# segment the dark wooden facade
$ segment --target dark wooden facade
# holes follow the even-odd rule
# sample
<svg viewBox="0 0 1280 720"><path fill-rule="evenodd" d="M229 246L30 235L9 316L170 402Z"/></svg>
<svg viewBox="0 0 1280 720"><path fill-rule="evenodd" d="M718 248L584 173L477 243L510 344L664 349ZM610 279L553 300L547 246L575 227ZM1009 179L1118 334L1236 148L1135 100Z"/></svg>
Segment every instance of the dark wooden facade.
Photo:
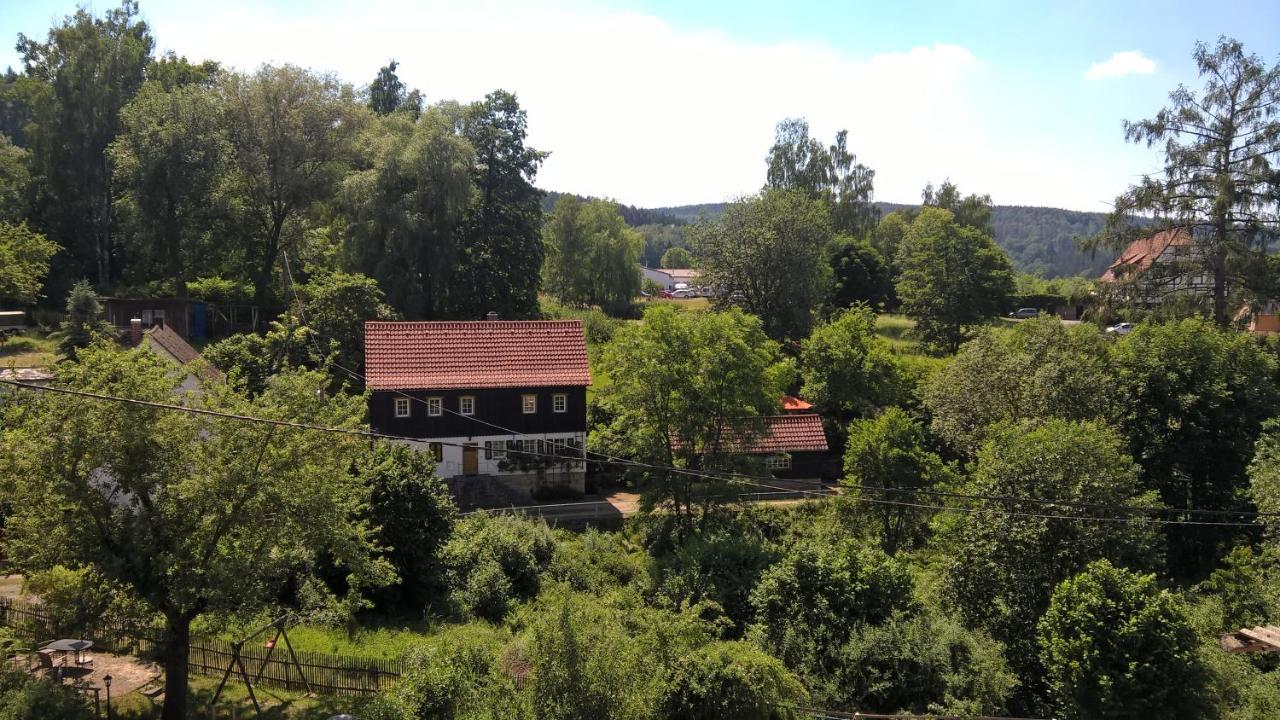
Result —
<svg viewBox="0 0 1280 720"><path fill-rule="evenodd" d="M404 393L423 402L410 402L410 417L400 418L395 417L395 398L405 396L395 391L372 391L369 403L371 425L378 432L416 438L438 438L488 436L511 434L501 428L523 435L536 435L544 433L585 433L587 428L586 415L586 387L564 387L456 389L434 391L412 390ZM475 399L475 415L470 417L459 416L459 397L470 396ZM426 398L437 397L442 398L443 410L439 416L429 416ZM526 393L537 396L537 412L529 414L523 413L523 397ZM562 413L553 412L553 397L563 393L566 397L566 410Z"/></svg>

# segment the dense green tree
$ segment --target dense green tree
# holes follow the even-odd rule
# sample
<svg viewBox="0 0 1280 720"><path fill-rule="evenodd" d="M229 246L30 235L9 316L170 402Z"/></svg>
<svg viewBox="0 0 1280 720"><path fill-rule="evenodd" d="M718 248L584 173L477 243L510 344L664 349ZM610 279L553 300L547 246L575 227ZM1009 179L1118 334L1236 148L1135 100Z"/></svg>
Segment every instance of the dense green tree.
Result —
<svg viewBox="0 0 1280 720"><path fill-rule="evenodd" d="M640 291L641 276L639 263L644 241L640 234L628 228L614 203L597 199L584 204L573 196L562 196L548 216L543 232L546 249L546 263L544 271L549 293L563 302L582 307L596 305L615 315L629 308Z"/></svg>
<svg viewBox="0 0 1280 720"><path fill-rule="evenodd" d="M740 718L744 720L773 720L780 716L780 705L802 699L805 695L802 685L779 661L747 642L720 642L709 644L674 658L666 674L663 691L658 701L655 716L675 720L715 720L721 718Z"/></svg>
<svg viewBox="0 0 1280 720"><path fill-rule="evenodd" d="M1157 499L1141 491L1137 469L1116 433L1100 423L1050 419L1033 428L1007 425L990 433L977 458L964 492L974 495L1022 498L1063 503L1057 506L1034 502L990 504L976 500L965 506L970 512L952 515L942 527L942 546L947 553L946 579L950 597L967 622L983 627L1007 646L1007 658L1021 679L1017 710L1032 712L1043 698L1042 672L1033 635L1028 630L1047 609L1054 586L1084 569L1092 561L1104 557L1121 565L1145 569L1156 567L1160 560L1158 528L1151 524L1070 520L1070 516L1118 515L1126 508L1159 508ZM1101 512L1072 504L1089 503L1109 509Z"/></svg>
<svg viewBox="0 0 1280 720"><path fill-rule="evenodd" d="M643 266L652 268L662 267L661 260L666 251L674 247L679 247L688 251L687 226L671 224L646 224L634 226L635 230L641 233L645 241L643 260Z"/></svg>
<svg viewBox="0 0 1280 720"><path fill-rule="evenodd" d="M979 230L961 224L949 210L925 207L912 222L902 242L898 258L901 271L896 284L896 291L904 312L917 321L917 331L930 344L954 352L967 337L969 328L999 313L1013 287L1011 266L1008 258L990 238Z"/></svg>
<svg viewBox="0 0 1280 720"><path fill-rule="evenodd" d="M164 720L186 719L188 654L192 622L203 613L252 613L278 596L287 578L308 574L319 552L344 569L351 594L391 579L391 568L373 556L372 530L359 516L369 490L348 468L364 448L359 438L162 410L157 408L59 396L38 396L29 403L18 430L5 437L21 456L2 485L13 490L14 514L6 520L6 555L22 572L33 572L57 563L89 567L132 592L164 620L158 650L166 670ZM274 376L263 394L251 400L225 385L210 383L184 399L193 408L356 429L364 412L363 398L323 393L327 379L319 373L293 371ZM181 381L169 364L143 349L124 352L102 345L80 351L77 362L59 366L59 383L66 387L168 404Z"/></svg>
<svg viewBox="0 0 1280 720"><path fill-rule="evenodd" d="M551 561L554 545L550 530L544 523L510 516L487 517L482 514L468 517L457 523L443 550L443 557L455 601L466 613L495 622L501 621L512 601L527 600L537 595L542 586L542 575Z"/></svg>
<svg viewBox="0 0 1280 720"><path fill-rule="evenodd" d="M450 118L439 108L430 108L416 123L400 114L389 116L372 125L360 140L368 167L349 174L344 180L339 199L346 222L344 263L348 268L374 278L387 295L387 302L409 320L448 318L450 279L464 258L458 248L457 226L472 201L473 189L470 177L474 154L468 142L454 133Z"/></svg>
<svg viewBox="0 0 1280 720"><path fill-rule="evenodd" d="M905 565L875 549L857 547L852 541L832 542L805 541L797 543L775 564L766 571L750 597L757 614L749 635L763 647L804 678L820 700L835 693L830 689L841 664L841 649L861 624L879 624L912 605L912 581Z"/></svg>
<svg viewBox="0 0 1280 720"><path fill-rule="evenodd" d="M763 540L746 533L733 533L704 537L693 537L681 543L671 552L661 556L651 566L658 594L668 600L672 606L692 605L705 601L714 602L732 624L726 635L738 638L755 616L749 598L762 573L777 559L776 554Z"/></svg>
<svg viewBox="0 0 1280 720"><path fill-rule="evenodd" d="M688 250L682 247L670 247L662 254L660 262L660 267L665 268L688 268L692 267L693 261L693 255Z"/></svg>
<svg viewBox="0 0 1280 720"><path fill-rule="evenodd" d="M916 505L935 505L936 496L924 495L914 491L938 489L950 486L953 474L939 456L928 449L923 427L897 407L890 407L875 418L854 421L849 427L844 460L845 480L857 514L872 521L883 549L892 554L905 547L910 547L924 539L932 512ZM858 502L862 499L881 502ZM886 502L907 503L895 505Z"/></svg>
<svg viewBox="0 0 1280 720"><path fill-rule="evenodd" d="M358 274L322 271L315 274L296 288L304 322L336 356L335 360L340 366L336 372L340 379L360 385L364 384L355 375L363 375L364 341L364 322L372 320L391 320L397 318L394 310L385 304L382 291L374 279Z"/></svg>
<svg viewBox="0 0 1280 720"><path fill-rule="evenodd" d="M1170 592L1159 588L1154 576L1135 574L1101 559L1057 587L1045 615L1038 624L1038 636L1049 685L1059 717L1071 719L1114 718L1200 718L1213 716L1207 692L1207 673L1198 656L1198 640L1181 602Z"/></svg>
<svg viewBox="0 0 1280 720"><path fill-rule="evenodd" d="M189 86L196 86L208 89L216 88L224 70L217 61L205 60L197 64L190 63L185 56L178 56L172 49L149 64L146 70L147 81L155 83L170 91Z"/></svg>
<svg viewBox="0 0 1280 720"><path fill-rule="evenodd" d="M513 93L498 89L466 108L461 117L462 134L475 150L475 165L472 171L475 192L460 225L458 246L462 257L451 290L451 314L460 317L478 318L493 310L508 318L537 316L544 251L541 235L543 223L542 192L532 184L547 153L526 146L527 117Z"/></svg>
<svg viewBox="0 0 1280 720"><path fill-rule="evenodd" d="M590 442L605 452L665 467L699 468L704 471L735 469L743 461L733 453L735 447L759 434L759 417L775 414L793 367L781 360L778 346L764 335L759 320L736 310L720 313L683 311L670 305L654 305L646 311L643 322L621 327L600 358L600 371L612 380L598 392L597 403L607 423L595 428ZM648 505L671 504L660 516L676 535L684 536L705 525L717 497L730 488L727 482L653 470L643 480Z"/></svg>
<svg viewBox="0 0 1280 720"><path fill-rule="evenodd" d="M834 308L847 308L862 303L874 308L891 307L896 304L891 270L877 250L866 241L843 235L837 237L828 252L833 276L833 281L828 304Z"/></svg>
<svg viewBox="0 0 1280 720"><path fill-rule="evenodd" d="M935 207L951 211L960 225L974 229L990 237L993 233L992 226L993 205L990 195L973 195L963 196L956 185L945 179L941 186L936 188L929 182L922 192L922 207Z"/></svg>
<svg viewBox="0 0 1280 720"><path fill-rule="evenodd" d="M838 426L839 434L853 418L868 416L878 409L898 402L906 392L904 380L890 351L875 334L876 315L869 308L862 306L838 312L826 322L817 326L801 344L800 369L803 396L815 405Z"/></svg>
<svg viewBox="0 0 1280 720"><path fill-rule="evenodd" d="M833 237L829 214L821 200L813 200L799 190L773 190L731 204L717 221L699 224L690 232L705 283L718 289L717 305L739 307L761 318L766 334L775 339L798 339L807 335L813 320L813 312L827 296L831 274L825 252Z"/></svg>
<svg viewBox="0 0 1280 720"><path fill-rule="evenodd" d="M218 232L218 225L228 212L228 167L232 152L227 132L225 105L216 90L193 82L167 91L158 80L146 83L120 114L120 133L108 149L114 189L118 196L117 211L123 219L120 244L128 256L127 278L139 283L164 278L169 292L181 297L187 294L186 283L199 272L221 265L229 238Z"/></svg>
<svg viewBox="0 0 1280 720"><path fill-rule="evenodd" d="M49 336L58 342L59 353L69 358L75 358L79 350L90 346L97 340L110 337L114 330L104 318L98 298L87 281L80 281L73 286L66 302L65 315L57 330Z"/></svg>
<svg viewBox="0 0 1280 720"><path fill-rule="evenodd" d="M8 136L0 132L0 222L21 222L29 213L29 189L31 180L29 152L13 144Z"/></svg>
<svg viewBox="0 0 1280 720"><path fill-rule="evenodd" d="M884 215L868 235L869 243L880 255L888 270L891 280L896 280L899 268L898 257L900 248L910 226L912 217L903 212L895 211Z"/></svg>
<svg viewBox="0 0 1280 720"><path fill-rule="evenodd" d="M273 295L275 275L281 252L290 249L299 233L296 225L313 203L330 197L353 155L353 140L365 123L367 111L356 103L353 90L330 75L321 75L292 65L264 66L251 74L228 73L221 87L225 100L235 169L238 174L236 201L242 209L247 255L255 288L254 302L263 310L278 301Z"/></svg>
<svg viewBox="0 0 1280 720"><path fill-rule="evenodd" d="M1248 469L1249 485L1249 497L1259 510L1264 513L1280 513L1280 420L1272 419L1265 423L1258 439L1252 461ZM1264 516L1259 519L1268 530L1272 540L1280 538L1280 516Z"/></svg>
<svg viewBox="0 0 1280 720"><path fill-rule="evenodd" d="M60 248L42 235L29 229L25 223L15 225L0 221L0 302L8 302L20 305L30 305L40 298L51 259Z"/></svg>
<svg viewBox="0 0 1280 720"><path fill-rule="evenodd" d="M323 359L316 356L317 340L313 339L311 330L301 325L300 318L287 313L280 320L272 321L264 334L242 333L234 334L206 346L201 353L202 359L226 374L231 383L252 396L260 395L266 388L272 376L285 369L318 366Z"/></svg>
<svg viewBox="0 0 1280 720"><path fill-rule="evenodd" d="M119 7L97 17L83 7L50 30L44 43L20 34L17 47L22 56L26 75L41 84L33 105L34 122L29 126L33 166L41 178L40 216L42 229L68 251L68 275L92 275L102 287L113 281L115 248L109 159L105 150L119 132L119 113L142 85L155 43L147 24L138 19L138 3L133 0L123 0Z"/></svg>
<svg viewBox="0 0 1280 720"><path fill-rule="evenodd" d="M393 58L387 65L382 67L369 87L368 107L377 115L388 115L400 108L408 98L408 90L397 74L398 63Z"/></svg>
<svg viewBox="0 0 1280 720"><path fill-rule="evenodd" d="M456 509L447 487L438 476L431 456L401 444L379 443L361 466L358 472L370 487L369 522L378 529L377 538L399 579L397 584L381 592L389 605L407 614L419 614L426 608L447 609L447 589L446 568L443 561L443 548L451 533L456 515Z"/></svg>
<svg viewBox="0 0 1280 720"><path fill-rule="evenodd" d="M859 627L842 650L835 685L838 689L834 704L867 712L892 713L931 713L962 717L1001 714L1018 681L1002 654L1003 648L984 632L968 630L958 621L937 611L916 613L899 613L882 624Z"/></svg>
<svg viewBox="0 0 1280 720"><path fill-rule="evenodd" d="M1270 241L1280 235L1280 205L1276 201L1274 160L1280 149L1280 119L1274 111L1280 92L1280 63L1269 67L1256 55L1247 55L1241 42L1222 36L1214 46L1198 42L1192 55L1206 84L1200 93L1181 85L1170 94L1170 105L1149 119L1124 124L1126 140L1151 146L1162 143L1165 155L1162 177L1144 176L1141 182L1118 196L1105 230L1092 241L1094 245L1124 246L1135 237L1172 227L1189 231L1193 244L1184 264L1170 272L1188 276L1209 275L1212 279L1212 313L1219 326L1229 321L1228 286L1264 257Z"/></svg>
<svg viewBox="0 0 1280 720"><path fill-rule="evenodd" d="M880 210L872 203L874 171L859 163L848 148L847 130L838 131L834 144L827 148L810 136L808 122L801 118L786 118L778 124L774 143L768 154L767 188L802 191L810 197L828 201L833 227L838 231L861 237L876 224Z"/></svg>
<svg viewBox="0 0 1280 720"><path fill-rule="evenodd" d="M1172 507L1206 510L1242 509L1242 495L1247 485L1246 470L1263 423L1280 409L1280 391L1275 384L1276 361L1246 335L1219 330L1203 320L1189 320L1165 325L1142 324L1114 346L1116 423L1129 444L1129 451L1139 463L1146 486L1158 491L1164 503ZM1202 526L1178 528L1169 535L1170 570L1180 576L1203 576L1226 549L1235 543L1230 528Z"/></svg>
<svg viewBox="0 0 1280 720"><path fill-rule="evenodd" d="M1055 317L1042 317L1021 322L1008 332L985 331L963 345L956 357L927 381L923 396L931 417L931 429L961 453L971 454L981 445L990 426L1003 421L1039 420L1054 417L1072 420L1107 419L1115 413L1115 381L1107 339L1095 326L1083 324L1067 326Z"/></svg>

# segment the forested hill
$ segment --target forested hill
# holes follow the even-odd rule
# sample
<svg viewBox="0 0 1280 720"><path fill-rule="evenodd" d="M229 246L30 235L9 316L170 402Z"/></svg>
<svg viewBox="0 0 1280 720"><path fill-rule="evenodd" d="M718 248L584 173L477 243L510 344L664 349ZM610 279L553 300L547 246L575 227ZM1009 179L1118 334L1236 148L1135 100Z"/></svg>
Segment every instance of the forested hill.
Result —
<svg viewBox="0 0 1280 720"><path fill-rule="evenodd" d="M996 205L993 210L992 225L995 240L1010 256L1019 271L1040 273L1049 278L1084 274L1090 277L1099 276L1113 258L1109 252L1101 251L1093 256L1078 248L1075 238L1093 234L1102 229L1106 215L1054 208ZM660 207L644 211L674 218L682 222L694 222L703 217L712 218L724 210L724 202L670 207ZM883 214L907 207L905 204L877 203Z"/></svg>
<svg viewBox="0 0 1280 720"><path fill-rule="evenodd" d="M633 206L617 203L624 220L629 226L652 225L670 225L683 224L684 220L658 210L639 208ZM597 198L567 193L563 193L552 191L546 191L543 200L543 208L548 211L552 208L557 200L562 196L571 195L581 200L591 200Z"/></svg>

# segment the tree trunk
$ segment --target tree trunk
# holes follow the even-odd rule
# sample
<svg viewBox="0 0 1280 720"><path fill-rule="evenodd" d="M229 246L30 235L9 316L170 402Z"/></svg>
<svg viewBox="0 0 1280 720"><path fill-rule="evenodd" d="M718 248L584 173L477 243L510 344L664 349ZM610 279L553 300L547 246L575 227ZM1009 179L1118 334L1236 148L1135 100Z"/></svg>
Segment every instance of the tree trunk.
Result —
<svg viewBox="0 0 1280 720"><path fill-rule="evenodd" d="M184 613L167 613L166 618L165 640L162 654L165 673L165 696L161 720L187 720L188 681L188 659L190 643L190 627L192 616Z"/></svg>

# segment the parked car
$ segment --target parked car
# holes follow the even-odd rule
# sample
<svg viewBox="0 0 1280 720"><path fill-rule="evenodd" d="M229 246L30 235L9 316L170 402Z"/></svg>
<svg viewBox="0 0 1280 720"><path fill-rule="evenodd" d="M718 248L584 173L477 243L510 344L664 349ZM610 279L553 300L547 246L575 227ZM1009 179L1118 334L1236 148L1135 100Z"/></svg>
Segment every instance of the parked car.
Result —
<svg viewBox="0 0 1280 720"><path fill-rule="evenodd" d="M1117 335L1126 335L1133 331L1134 328L1132 324L1127 322L1123 322L1106 328L1106 333L1109 333Z"/></svg>
<svg viewBox="0 0 1280 720"><path fill-rule="evenodd" d="M695 298L698 297L697 291L689 288L673 290L670 295L672 298L683 299Z"/></svg>
<svg viewBox="0 0 1280 720"><path fill-rule="evenodd" d="M0 341L19 335L24 331L26 324L26 317L25 312L19 311L0 311Z"/></svg>
<svg viewBox="0 0 1280 720"><path fill-rule="evenodd" d="M1039 310L1035 308L1026 307L1028 308L1021 308L1009 314L1009 317L1016 319L1027 319L1037 317L1039 314Z"/></svg>

